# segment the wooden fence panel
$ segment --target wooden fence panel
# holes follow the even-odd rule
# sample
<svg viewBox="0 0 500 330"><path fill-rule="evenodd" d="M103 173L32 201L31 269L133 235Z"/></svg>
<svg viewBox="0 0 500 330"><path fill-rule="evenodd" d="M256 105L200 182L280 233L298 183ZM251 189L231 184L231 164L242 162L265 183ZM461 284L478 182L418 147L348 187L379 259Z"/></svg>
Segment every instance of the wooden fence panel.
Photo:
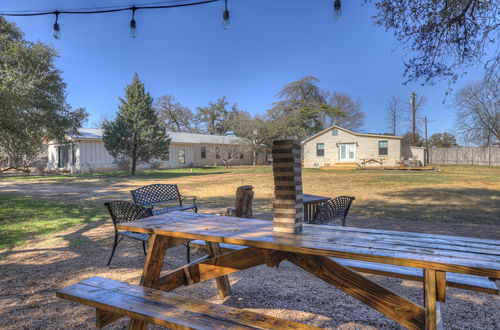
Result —
<svg viewBox="0 0 500 330"><path fill-rule="evenodd" d="M440 164L444 165L448 164L463 165L473 165L496 166L500 166L500 147L452 147L450 148L433 148L428 151L430 164Z"/></svg>

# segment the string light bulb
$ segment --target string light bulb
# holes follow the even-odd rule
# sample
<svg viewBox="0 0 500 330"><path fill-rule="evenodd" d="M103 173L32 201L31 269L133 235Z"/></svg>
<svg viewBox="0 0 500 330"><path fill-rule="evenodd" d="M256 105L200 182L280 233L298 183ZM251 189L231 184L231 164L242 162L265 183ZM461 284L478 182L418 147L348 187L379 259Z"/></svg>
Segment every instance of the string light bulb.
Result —
<svg viewBox="0 0 500 330"><path fill-rule="evenodd" d="M339 20L340 20L342 14L341 7L341 0L334 0L334 6L333 4L334 10L334 19L338 21Z"/></svg>
<svg viewBox="0 0 500 330"><path fill-rule="evenodd" d="M130 22L130 35L132 38L136 38L137 36L137 31L136 27L135 14L136 8L134 5L132 8L132 18Z"/></svg>
<svg viewBox="0 0 500 330"><path fill-rule="evenodd" d="M53 26L53 37L56 39L60 39L61 37L60 27L58 21L59 12L57 11L55 11L55 18L56 16L55 22Z"/></svg>
<svg viewBox="0 0 500 330"><path fill-rule="evenodd" d="M229 12L227 8L227 0L225 0L225 9L223 13L223 21L222 25L223 29L228 30L230 27L230 16Z"/></svg>

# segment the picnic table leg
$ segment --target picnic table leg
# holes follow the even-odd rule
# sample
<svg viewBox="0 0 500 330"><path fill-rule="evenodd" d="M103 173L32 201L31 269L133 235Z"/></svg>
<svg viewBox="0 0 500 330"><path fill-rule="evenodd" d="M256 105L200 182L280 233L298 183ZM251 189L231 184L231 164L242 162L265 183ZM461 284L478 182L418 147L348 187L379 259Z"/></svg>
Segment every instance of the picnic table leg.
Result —
<svg viewBox="0 0 500 330"><path fill-rule="evenodd" d="M169 237L152 234L149 239L149 247L140 283L143 286L152 288L156 288L157 282L160 277L166 251L168 247ZM148 324L147 322L135 319L131 319L129 325L129 329L138 330L142 330L147 329Z"/></svg>
<svg viewBox="0 0 500 330"><path fill-rule="evenodd" d="M425 309L426 329L431 330L442 329L443 325L441 318L440 311L440 305L438 300L444 301L444 291L443 287L445 287L445 273L430 269L424 269L424 299Z"/></svg>
<svg viewBox="0 0 500 330"><path fill-rule="evenodd" d="M217 282L219 296L222 298L229 296L231 293L231 289L228 277L226 275L216 278L216 284ZM206 241L207 250L209 255L211 258L219 256L222 254L219 244L219 243L214 242Z"/></svg>

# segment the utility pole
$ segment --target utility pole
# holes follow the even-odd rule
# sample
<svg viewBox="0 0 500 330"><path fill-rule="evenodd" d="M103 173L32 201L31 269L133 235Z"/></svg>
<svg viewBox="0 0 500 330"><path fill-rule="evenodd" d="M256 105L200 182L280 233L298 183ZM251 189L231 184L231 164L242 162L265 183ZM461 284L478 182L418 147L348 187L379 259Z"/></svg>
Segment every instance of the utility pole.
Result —
<svg viewBox="0 0 500 330"><path fill-rule="evenodd" d="M427 116L424 117L425 129L425 141L424 158L424 166L427 164L428 160L428 147L429 149L428 142L428 134L427 125L428 121L427 120Z"/></svg>
<svg viewBox="0 0 500 330"><path fill-rule="evenodd" d="M412 143L411 145L415 146L417 141L416 140L416 114L417 108L416 99L416 95L414 91L413 90L411 96L410 101L411 106L412 104Z"/></svg>

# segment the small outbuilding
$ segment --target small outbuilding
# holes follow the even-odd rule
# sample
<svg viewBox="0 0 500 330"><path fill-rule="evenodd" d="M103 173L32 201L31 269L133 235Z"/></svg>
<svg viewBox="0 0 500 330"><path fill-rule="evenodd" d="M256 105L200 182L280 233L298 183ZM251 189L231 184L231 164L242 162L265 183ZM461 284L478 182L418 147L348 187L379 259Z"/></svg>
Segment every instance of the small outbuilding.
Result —
<svg viewBox="0 0 500 330"><path fill-rule="evenodd" d="M351 131L337 126L332 126L302 141L302 154L303 166L306 168L317 168L341 166L343 167L372 166L398 166L405 159L415 159L419 157L414 154L413 147L405 146L403 142L403 137L390 135L357 133Z"/></svg>
<svg viewBox="0 0 500 330"><path fill-rule="evenodd" d="M139 164L138 169L149 169L154 167L173 168L196 166L224 166L224 160L230 159L230 165L252 165L252 152L245 148L243 138L231 136L221 136L204 134L173 132L168 132L171 140L168 159L164 161L154 160L150 163L144 164ZM84 173L116 170L120 169L120 162L111 156L105 148L103 140L103 133L101 129L94 129L82 128L77 135L69 136L65 144L54 140L48 142L48 170L64 170L74 173ZM265 164L265 151L257 154L257 164Z"/></svg>

